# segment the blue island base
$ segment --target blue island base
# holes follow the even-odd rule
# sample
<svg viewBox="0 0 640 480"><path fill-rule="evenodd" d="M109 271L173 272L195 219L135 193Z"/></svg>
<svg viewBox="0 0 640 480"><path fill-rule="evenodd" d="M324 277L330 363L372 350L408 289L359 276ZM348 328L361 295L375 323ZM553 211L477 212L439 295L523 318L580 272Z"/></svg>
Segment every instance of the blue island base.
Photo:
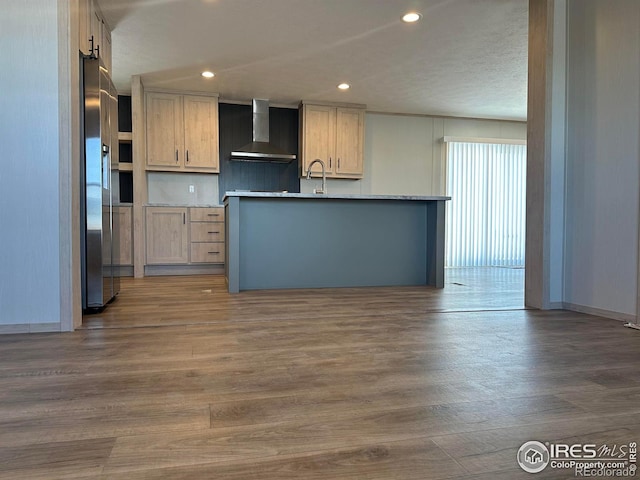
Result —
<svg viewBox="0 0 640 480"><path fill-rule="evenodd" d="M444 287L444 202L448 197L369 197L287 194L228 193L225 197L226 243L226 271L229 293L236 293L242 290L342 287L429 285L439 288Z"/></svg>

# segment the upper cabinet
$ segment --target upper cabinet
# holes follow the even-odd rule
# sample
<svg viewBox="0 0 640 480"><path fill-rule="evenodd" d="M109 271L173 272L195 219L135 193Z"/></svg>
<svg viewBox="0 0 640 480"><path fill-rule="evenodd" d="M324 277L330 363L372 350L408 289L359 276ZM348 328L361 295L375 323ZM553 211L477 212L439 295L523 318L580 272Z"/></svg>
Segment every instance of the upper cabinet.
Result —
<svg viewBox="0 0 640 480"><path fill-rule="evenodd" d="M325 164L325 169L327 176L333 173L333 159L335 156L335 136L336 130L335 123L336 109L331 107L318 105L303 105L301 114L299 118L302 124L300 130L302 137L302 141L300 142L301 154L302 175L306 174L309 164L316 159L321 159ZM321 172L321 166L318 164L314 164L312 172Z"/></svg>
<svg viewBox="0 0 640 480"><path fill-rule="evenodd" d="M90 47L93 47L93 51L88 53L92 53L96 56L103 58L103 53L101 46L103 37L102 33L103 27L103 21L101 16L98 10L95 2L92 2L91 12L90 19L90 35L89 39L90 43Z"/></svg>
<svg viewBox="0 0 640 480"><path fill-rule="evenodd" d="M209 97L189 95L184 95L183 100L184 122L184 133L185 167L197 169L210 169L215 172L219 172L219 149L218 126L218 99L214 97Z"/></svg>
<svg viewBox="0 0 640 480"><path fill-rule="evenodd" d="M100 57L103 59L104 65L111 77L112 75L112 54L111 33L103 22L101 32L100 53Z"/></svg>
<svg viewBox="0 0 640 480"><path fill-rule="evenodd" d="M183 134L184 128L182 110L182 97L177 95L157 93L146 93L146 130L147 152L147 166L171 169L178 169L182 163L180 156L184 150Z"/></svg>
<svg viewBox="0 0 640 480"><path fill-rule="evenodd" d="M90 42L91 32L92 8L92 4L91 0L78 0L78 33L79 49L83 54L88 55L90 54L91 46Z"/></svg>
<svg viewBox="0 0 640 480"><path fill-rule="evenodd" d="M364 115L365 111L364 106L335 106L303 102L300 107L301 135L300 150L301 164L301 175L305 176L310 163L317 159L321 159L325 163L326 177L331 178L344 178L357 179L363 177ZM317 162L312 168L312 173L315 177L321 173L321 167Z"/></svg>
<svg viewBox="0 0 640 480"><path fill-rule="evenodd" d="M111 30L104 20L103 16L97 3L95 0L78 0L78 19L79 49L83 54L99 56L103 61L105 67L111 74L112 64L111 41Z"/></svg>
<svg viewBox="0 0 640 480"><path fill-rule="evenodd" d="M147 170L219 173L218 111L218 97L197 95L183 95L171 93L149 92L145 94L146 116Z"/></svg>
<svg viewBox="0 0 640 480"><path fill-rule="evenodd" d="M362 178L363 174L364 126L364 109L344 108L336 108L336 148L335 155L337 159L335 165L335 176L349 178Z"/></svg>

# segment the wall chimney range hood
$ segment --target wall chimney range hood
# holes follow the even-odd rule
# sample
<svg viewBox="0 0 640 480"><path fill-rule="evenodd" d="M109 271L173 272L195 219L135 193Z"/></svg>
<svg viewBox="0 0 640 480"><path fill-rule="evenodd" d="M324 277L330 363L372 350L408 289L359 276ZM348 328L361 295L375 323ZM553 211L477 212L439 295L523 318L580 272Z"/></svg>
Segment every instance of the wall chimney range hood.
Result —
<svg viewBox="0 0 640 480"><path fill-rule="evenodd" d="M232 151L230 159L237 161L251 161L288 163L296 159L296 155L288 153L277 147L269 143L269 101L264 99L253 99L252 103L253 117L253 141L236 150Z"/></svg>

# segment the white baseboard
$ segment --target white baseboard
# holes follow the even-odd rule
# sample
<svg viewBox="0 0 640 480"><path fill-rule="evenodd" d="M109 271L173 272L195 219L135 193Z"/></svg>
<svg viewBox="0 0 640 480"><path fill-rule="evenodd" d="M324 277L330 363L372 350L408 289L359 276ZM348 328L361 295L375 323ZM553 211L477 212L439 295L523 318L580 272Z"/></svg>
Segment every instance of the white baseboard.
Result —
<svg viewBox="0 0 640 480"><path fill-rule="evenodd" d="M636 323L637 319L635 315L618 312L592 307L576 304L565 302L563 302L563 308L567 310L608 318L625 322Z"/></svg>
<svg viewBox="0 0 640 480"><path fill-rule="evenodd" d="M547 309L550 310L560 310L565 309L565 304L562 302L550 302Z"/></svg>
<svg viewBox="0 0 640 480"><path fill-rule="evenodd" d="M39 333L57 332L61 332L61 325L59 321L54 323L44 323L22 324L14 324L0 325L0 335L5 334Z"/></svg>

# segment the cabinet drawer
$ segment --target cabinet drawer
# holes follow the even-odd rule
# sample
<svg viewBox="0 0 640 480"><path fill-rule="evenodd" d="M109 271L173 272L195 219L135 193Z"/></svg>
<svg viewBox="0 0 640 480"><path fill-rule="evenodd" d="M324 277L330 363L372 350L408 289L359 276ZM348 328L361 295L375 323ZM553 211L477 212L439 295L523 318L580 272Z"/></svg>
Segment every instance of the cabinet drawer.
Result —
<svg viewBox="0 0 640 480"><path fill-rule="evenodd" d="M213 207L211 208L190 208L190 221L195 222L224 222L224 207Z"/></svg>
<svg viewBox="0 0 640 480"><path fill-rule="evenodd" d="M224 243L191 243L191 263L224 263L225 259L225 254Z"/></svg>
<svg viewBox="0 0 640 480"><path fill-rule="evenodd" d="M198 223L190 223L191 242L224 242L225 236L224 223L219 222L217 223L210 223L200 222Z"/></svg>

